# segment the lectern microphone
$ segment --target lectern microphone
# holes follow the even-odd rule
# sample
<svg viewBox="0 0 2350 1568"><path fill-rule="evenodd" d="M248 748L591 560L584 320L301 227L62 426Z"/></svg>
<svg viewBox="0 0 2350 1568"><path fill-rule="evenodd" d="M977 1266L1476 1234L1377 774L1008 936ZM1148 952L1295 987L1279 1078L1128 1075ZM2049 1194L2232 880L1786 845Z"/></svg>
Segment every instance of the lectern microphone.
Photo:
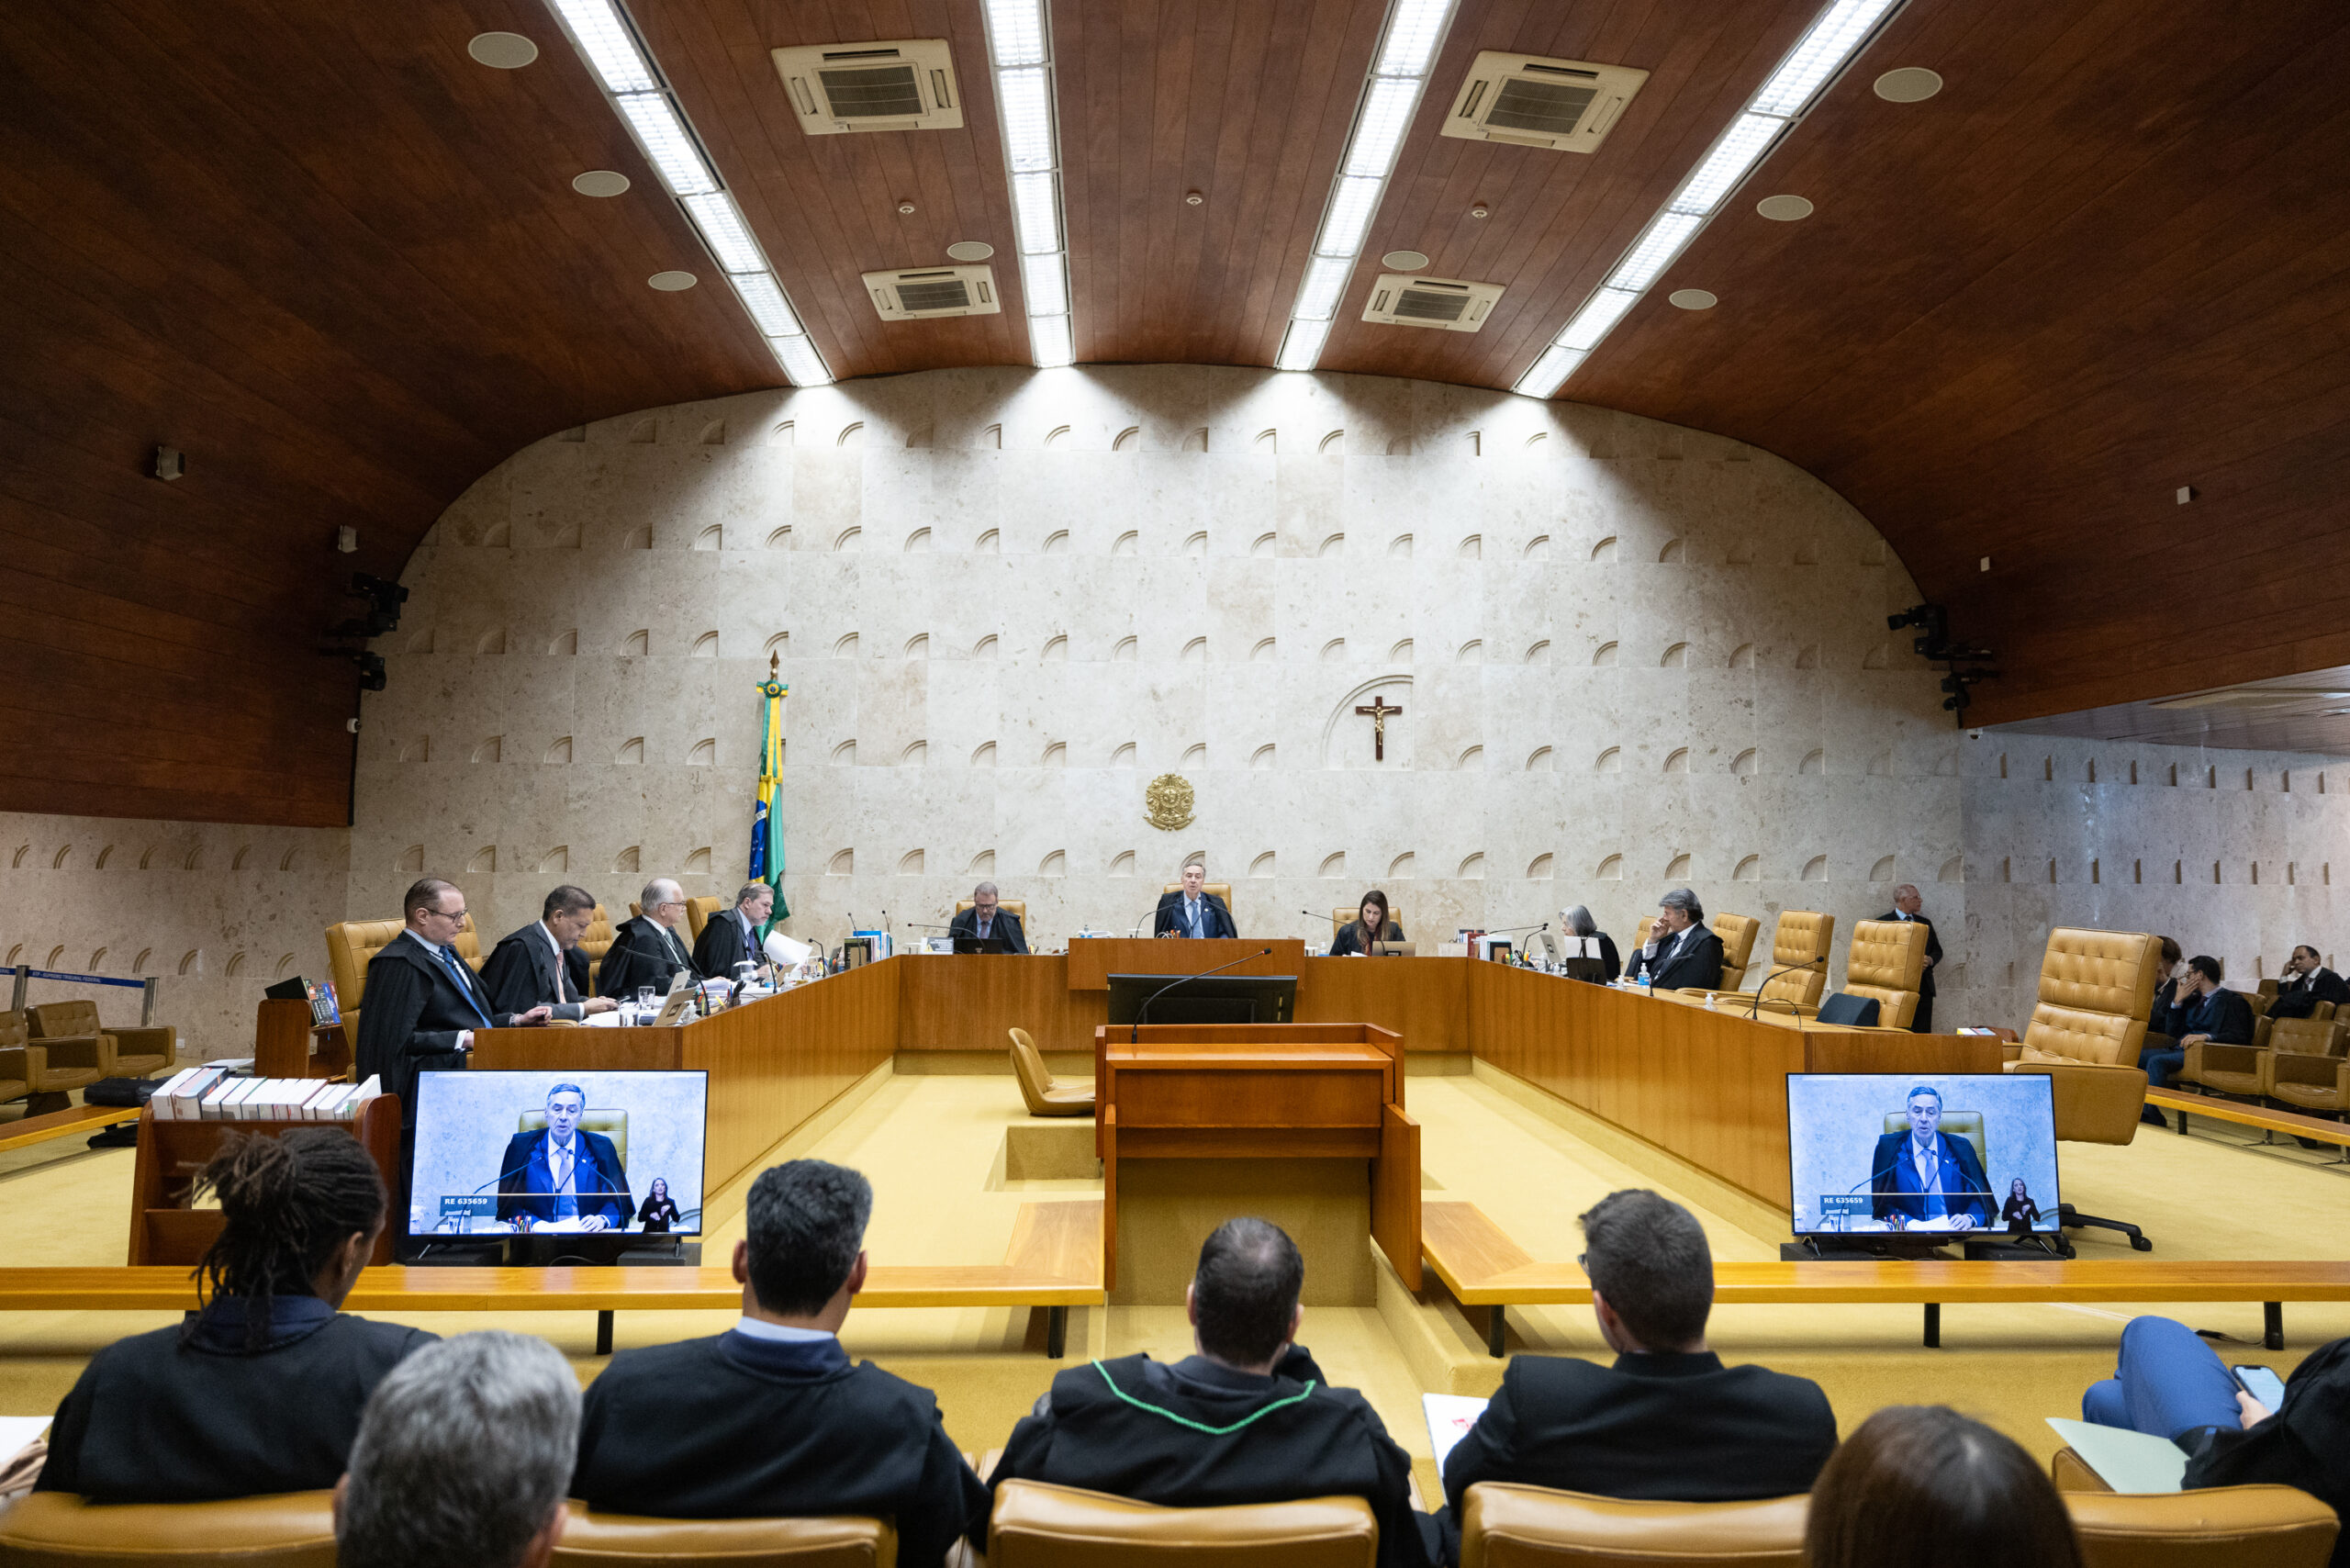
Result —
<svg viewBox="0 0 2350 1568"><path fill-rule="evenodd" d="M1266 946L1259 954L1247 956L1213 969L1196 974L1181 976L1152 993L1137 1009L1136 1018L1130 1028L1130 1044L1138 1043L1139 1030L1151 1004L1166 992L1190 981L1220 973L1258 958L1271 956L1273 949Z"/></svg>

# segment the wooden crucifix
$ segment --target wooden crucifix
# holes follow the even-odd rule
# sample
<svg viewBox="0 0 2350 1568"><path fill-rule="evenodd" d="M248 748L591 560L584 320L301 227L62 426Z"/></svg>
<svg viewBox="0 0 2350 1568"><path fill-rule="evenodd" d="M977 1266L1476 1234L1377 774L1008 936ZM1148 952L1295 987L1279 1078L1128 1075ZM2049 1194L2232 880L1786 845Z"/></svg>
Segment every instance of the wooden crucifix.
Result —
<svg viewBox="0 0 2350 1568"><path fill-rule="evenodd" d="M1385 706L1382 694L1374 694L1374 700L1371 705L1359 706L1354 710L1358 714L1371 717L1374 722L1374 760L1383 760L1384 728L1387 717L1400 715L1404 711L1401 706Z"/></svg>

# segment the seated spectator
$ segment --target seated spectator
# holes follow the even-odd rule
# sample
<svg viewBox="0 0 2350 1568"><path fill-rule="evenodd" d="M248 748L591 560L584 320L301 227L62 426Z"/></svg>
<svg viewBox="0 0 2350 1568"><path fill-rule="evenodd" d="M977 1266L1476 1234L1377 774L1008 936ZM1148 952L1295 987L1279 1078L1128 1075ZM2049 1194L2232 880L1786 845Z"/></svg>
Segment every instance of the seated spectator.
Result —
<svg viewBox="0 0 2350 1568"><path fill-rule="evenodd" d="M1610 1367L1572 1357L1516 1356L1488 1407L1447 1457L1443 1474L1449 1559L1458 1561L1458 1523L1469 1486L1487 1481L1530 1484L1627 1499L1713 1502L1787 1495L1807 1491L1836 1446L1836 1423L1829 1401L1816 1383L1751 1365L1726 1367L1705 1339L1714 1287L1709 1248L1703 1229L1689 1211L1651 1191L1629 1190L1610 1194L1580 1218L1587 1247L1583 1259L1602 1337L1618 1355Z"/></svg>
<svg viewBox="0 0 2350 1568"><path fill-rule="evenodd" d="M1158 1505L1190 1506L1248 1505L1331 1495L1360 1495L1378 1516L1380 1568L1423 1568L1436 1543L1434 1522L1410 1506L1410 1461L1358 1391L1333 1387L1295 1337L1302 1319L1303 1259L1290 1238L1260 1218L1225 1221L1204 1243L1186 1301L1197 1353L1169 1365L1139 1354L1060 1372L1033 1414L1018 1423L990 1483L1024 1478L1093 1490ZM983 1519L973 1522L975 1545L983 1532Z"/></svg>
<svg viewBox="0 0 2350 1568"><path fill-rule="evenodd" d="M2266 1014L2272 1019L2312 1017L2320 1002L2333 1003L2338 1010L2350 1001L2350 983L2323 965L2317 950L2306 944L2295 947Z"/></svg>
<svg viewBox="0 0 2350 1568"><path fill-rule="evenodd" d="M1877 1411L1846 1439L1827 1464L1812 1492L1806 1537L1807 1568L2077 1568L2083 1561L2069 1514L2050 1479L2018 1443L1989 1428L1941 1406L1892 1406Z"/></svg>
<svg viewBox="0 0 2350 1568"><path fill-rule="evenodd" d="M436 1337L419 1329L343 1315L337 1310L368 1260L385 1223L386 1193L373 1159L344 1129L323 1126L294 1129L279 1137L228 1137L196 1179L196 1192L217 1193L224 1226L197 1267L211 1297L179 1326L122 1338L93 1358L57 1411L39 1487L112 1502L187 1502L328 1488L344 1470L369 1394L392 1368Z"/></svg>
<svg viewBox="0 0 2350 1568"><path fill-rule="evenodd" d="M426 1348L386 1377L369 1402L346 1474L334 1486L339 1568L542 1568L549 1562L565 1521L565 1494L577 1446L581 1400L576 1379L564 1357L543 1339L500 1331L470 1333Z"/></svg>
<svg viewBox="0 0 2350 1568"><path fill-rule="evenodd" d="M744 1285L742 1319L725 1335L621 1352L588 1390L574 1493L600 1511L680 1518L877 1515L895 1518L901 1563L934 1568L976 1517L983 1521L988 1495L947 1437L934 1394L845 1353L836 1335L867 1274L861 1241L871 1212L872 1188L859 1172L818 1160L794 1160L761 1172L748 1194L746 1239L735 1245L733 1272Z"/></svg>
<svg viewBox="0 0 2350 1568"><path fill-rule="evenodd" d="M2171 1043L2155 1044L2152 1022L2147 1042L2141 1049L2139 1067L2147 1073L2149 1089L2166 1088L2184 1063L2187 1047L2199 1043L2250 1044L2255 1031L2255 1017L2249 1002L2242 994L2221 987L2222 968L2218 958L2201 954L2190 958L2172 989L2170 1001L2165 1004L2158 990L2153 1016ZM2166 1126L2166 1117L2150 1103L2142 1109L2142 1121Z"/></svg>
<svg viewBox="0 0 2350 1568"><path fill-rule="evenodd" d="M2350 1518L2350 1338L2337 1339L2312 1350L2288 1377L2281 1406L2272 1413L2242 1391L2216 1351L2195 1332L2171 1319L2142 1316L2125 1326L2115 1376L2090 1386L2083 1398L2083 1419L2169 1438L2190 1454L2183 1484L2188 1489L2270 1483L2300 1488ZM2333 1550L2333 1568L2350 1568L2350 1533Z"/></svg>

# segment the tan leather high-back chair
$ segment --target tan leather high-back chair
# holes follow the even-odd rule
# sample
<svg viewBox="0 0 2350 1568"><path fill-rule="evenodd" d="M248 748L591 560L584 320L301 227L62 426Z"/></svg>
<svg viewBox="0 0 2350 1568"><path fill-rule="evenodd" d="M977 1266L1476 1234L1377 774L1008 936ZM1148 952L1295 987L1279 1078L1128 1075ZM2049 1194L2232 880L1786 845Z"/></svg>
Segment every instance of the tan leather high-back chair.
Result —
<svg viewBox="0 0 2350 1568"><path fill-rule="evenodd" d="M2341 1527L2331 1507L2296 1488L2265 1484L2189 1490L2165 1494L2117 1494L2067 1447L2052 1460L2052 1475L2072 1518L2085 1568L2326 1568Z"/></svg>
<svg viewBox="0 0 2350 1568"><path fill-rule="evenodd" d="M337 1559L330 1492L324 1490L210 1502L181 1504L95 1504L71 1494L35 1491L0 1514L0 1560L16 1568L89 1568L99 1563L119 1568L206 1568L232 1563L241 1568L334 1568Z"/></svg>
<svg viewBox="0 0 2350 1568"><path fill-rule="evenodd" d="M1980 1168L1987 1172L1989 1169L1984 1115L1981 1112L1945 1110L1938 1124L1939 1130L1954 1137L1964 1137L1972 1144ZM1905 1112L1895 1111L1885 1114L1882 1131L1886 1134L1902 1133L1908 1131L1908 1121Z"/></svg>
<svg viewBox="0 0 2350 1568"><path fill-rule="evenodd" d="M1721 990L1741 990L1760 929L1760 922L1756 917L1718 912L1709 920L1709 926L1723 944Z"/></svg>
<svg viewBox="0 0 2350 1568"><path fill-rule="evenodd" d="M2036 1007L2006 1071L2042 1073L2052 1078L2056 1137L2063 1140L2126 1146L2135 1138L2145 1098L2146 1078L2136 1063L2145 1036L2160 953L2160 938L2150 935L2059 926L2052 931L2043 958ZM2065 1204L2060 1218L2065 1226L2087 1225L2123 1232L2136 1249L2150 1250L2153 1245L2134 1225L2077 1213Z"/></svg>
<svg viewBox="0 0 2350 1568"><path fill-rule="evenodd" d="M1360 905L1335 909L1331 911L1334 940L1339 931L1360 917ZM1399 927L1403 926L1399 907L1392 902L1388 910L1388 922Z"/></svg>
<svg viewBox="0 0 2350 1568"><path fill-rule="evenodd" d="M143 1026L101 1025L96 1002L86 998L37 1004L28 1010L30 1033L35 1040L96 1036L106 1043L101 1050L106 1065L106 1076L142 1078L173 1065L176 1058L176 1029L173 1026Z"/></svg>
<svg viewBox="0 0 2350 1568"><path fill-rule="evenodd" d="M1095 1107L1095 1091L1091 1085L1061 1084L1049 1070L1031 1036L1024 1028L1010 1028L1012 1062L1028 1113L1039 1116L1091 1116Z"/></svg>
<svg viewBox="0 0 2350 1568"><path fill-rule="evenodd" d="M2341 1026L2327 1018L2264 1018L2252 1045L2228 1045L2202 1042L2188 1046L2179 1078L2223 1093L2248 1096L2266 1095L2270 1079L2269 1062L2277 1051L2318 1056L2330 1054Z"/></svg>
<svg viewBox="0 0 2350 1568"><path fill-rule="evenodd" d="M355 1052L360 1012L363 1006L366 970L373 958L405 929L405 919L343 922L326 928L326 944L347 1042ZM473 914L468 911L453 947L476 973L484 963Z"/></svg>
<svg viewBox="0 0 2350 1568"><path fill-rule="evenodd" d="M1236 932L1238 928L1237 912L1233 903L1232 886L1228 883L1208 882L1203 884L1203 892L1206 895L1213 895L1222 901L1232 918ZM1181 892L1182 884L1179 882L1163 884L1162 893Z"/></svg>
<svg viewBox="0 0 2350 1568"><path fill-rule="evenodd" d="M688 947L697 943L708 921L727 903L723 898L715 896L687 899L687 912L689 929Z"/></svg>
<svg viewBox="0 0 2350 1568"><path fill-rule="evenodd" d="M551 1560L559 1568L668 1568L706 1562L722 1568L895 1568L898 1541L891 1525L882 1519L851 1516L794 1518L774 1518L715 1519L659 1518L593 1512L573 1498L565 1529Z"/></svg>
<svg viewBox="0 0 2350 1568"><path fill-rule="evenodd" d="M1848 954L1846 980L1842 990L1848 994L1877 1000L1880 1007L1879 1027L1907 1029L1912 1022L1920 997L1919 989L1925 967L1927 927L1919 922L1863 921L1855 926Z"/></svg>
<svg viewBox="0 0 2350 1568"><path fill-rule="evenodd" d="M990 1568L1375 1568L1378 1524L1368 1504L1357 1496L1337 1496L1237 1506L1165 1507L1070 1487L1012 1479L998 1487L991 1515L987 1559Z"/></svg>
<svg viewBox="0 0 2350 1568"><path fill-rule="evenodd" d="M591 995L599 974L601 962L616 938L615 929L604 906L599 902L593 907L590 923L578 946L587 956L589 971L589 983Z"/></svg>
<svg viewBox="0 0 2350 1568"><path fill-rule="evenodd" d="M19 1087L0 1093L0 1099L27 1098L27 1114L52 1114L70 1108L70 1091L90 1085L104 1076L103 1045L97 1036L33 1040L27 1014L19 1011L0 1012L0 1089L12 1082Z"/></svg>
<svg viewBox="0 0 2350 1568"><path fill-rule="evenodd" d="M1569 1564L1615 1568L1635 1563L1652 1568L1801 1568L1808 1498L1801 1495L1746 1502L1690 1504L1621 1500L1525 1485L1481 1483L1469 1488L1461 1518L1461 1568L1561 1568Z"/></svg>
<svg viewBox="0 0 2350 1568"><path fill-rule="evenodd" d="M1796 1009L1816 1010L1823 993L1836 924L1834 914L1817 912L1785 910L1778 915L1771 959L1772 974L1760 988L1764 1003L1784 1002ZM1809 969L1794 969L1799 965L1809 965Z"/></svg>
<svg viewBox="0 0 2350 1568"><path fill-rule="evenodd" d="M1024 927L1027 914L1027 907L1024 900L999 899L997 907L1019 919ZM973 901L967 899L956 902L954 913L957 915L975 907Z"/></svg>
<svg viewBox="0 0 2350 1568"><path fill-rule="evenodd" d="M2324 1020L2322 1036L2314 1031L2296 1032L2268 1052L2262 1064L2266 1071L2261 1093L2297 1108L2316 1114L2339 1115L2350 1101L2350 1059L2345 1059L2345 1051L2350 1049L2350 1019Z"/></svg>

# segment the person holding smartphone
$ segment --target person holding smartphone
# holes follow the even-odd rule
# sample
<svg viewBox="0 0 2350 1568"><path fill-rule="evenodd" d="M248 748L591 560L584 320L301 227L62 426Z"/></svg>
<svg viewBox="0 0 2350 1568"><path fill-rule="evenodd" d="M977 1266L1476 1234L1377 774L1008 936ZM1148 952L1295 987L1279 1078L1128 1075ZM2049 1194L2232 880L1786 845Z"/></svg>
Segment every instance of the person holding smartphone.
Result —
<svg viewBox="0 0 2350 1568"><path fill-rule="evenodd" d="M2350 1514L2350 1338L2333 1340L2311 1352L2282 1383L2281 1398L2273 1407L2248 1390L2247 1383L2269 1391L2257 1365L2231 1369L2196 1332L2172 1319L2142 1316L2124 1327L2115 1377L2092 1385L2083 1397L2083 1419L2169 1438L2190 1455L2182 1484L2187 1490L2266 1483L2298 1487L2343 1513ZM2350 1568L2350 1537L2336 1541L2332 1568Z"/></svg>

